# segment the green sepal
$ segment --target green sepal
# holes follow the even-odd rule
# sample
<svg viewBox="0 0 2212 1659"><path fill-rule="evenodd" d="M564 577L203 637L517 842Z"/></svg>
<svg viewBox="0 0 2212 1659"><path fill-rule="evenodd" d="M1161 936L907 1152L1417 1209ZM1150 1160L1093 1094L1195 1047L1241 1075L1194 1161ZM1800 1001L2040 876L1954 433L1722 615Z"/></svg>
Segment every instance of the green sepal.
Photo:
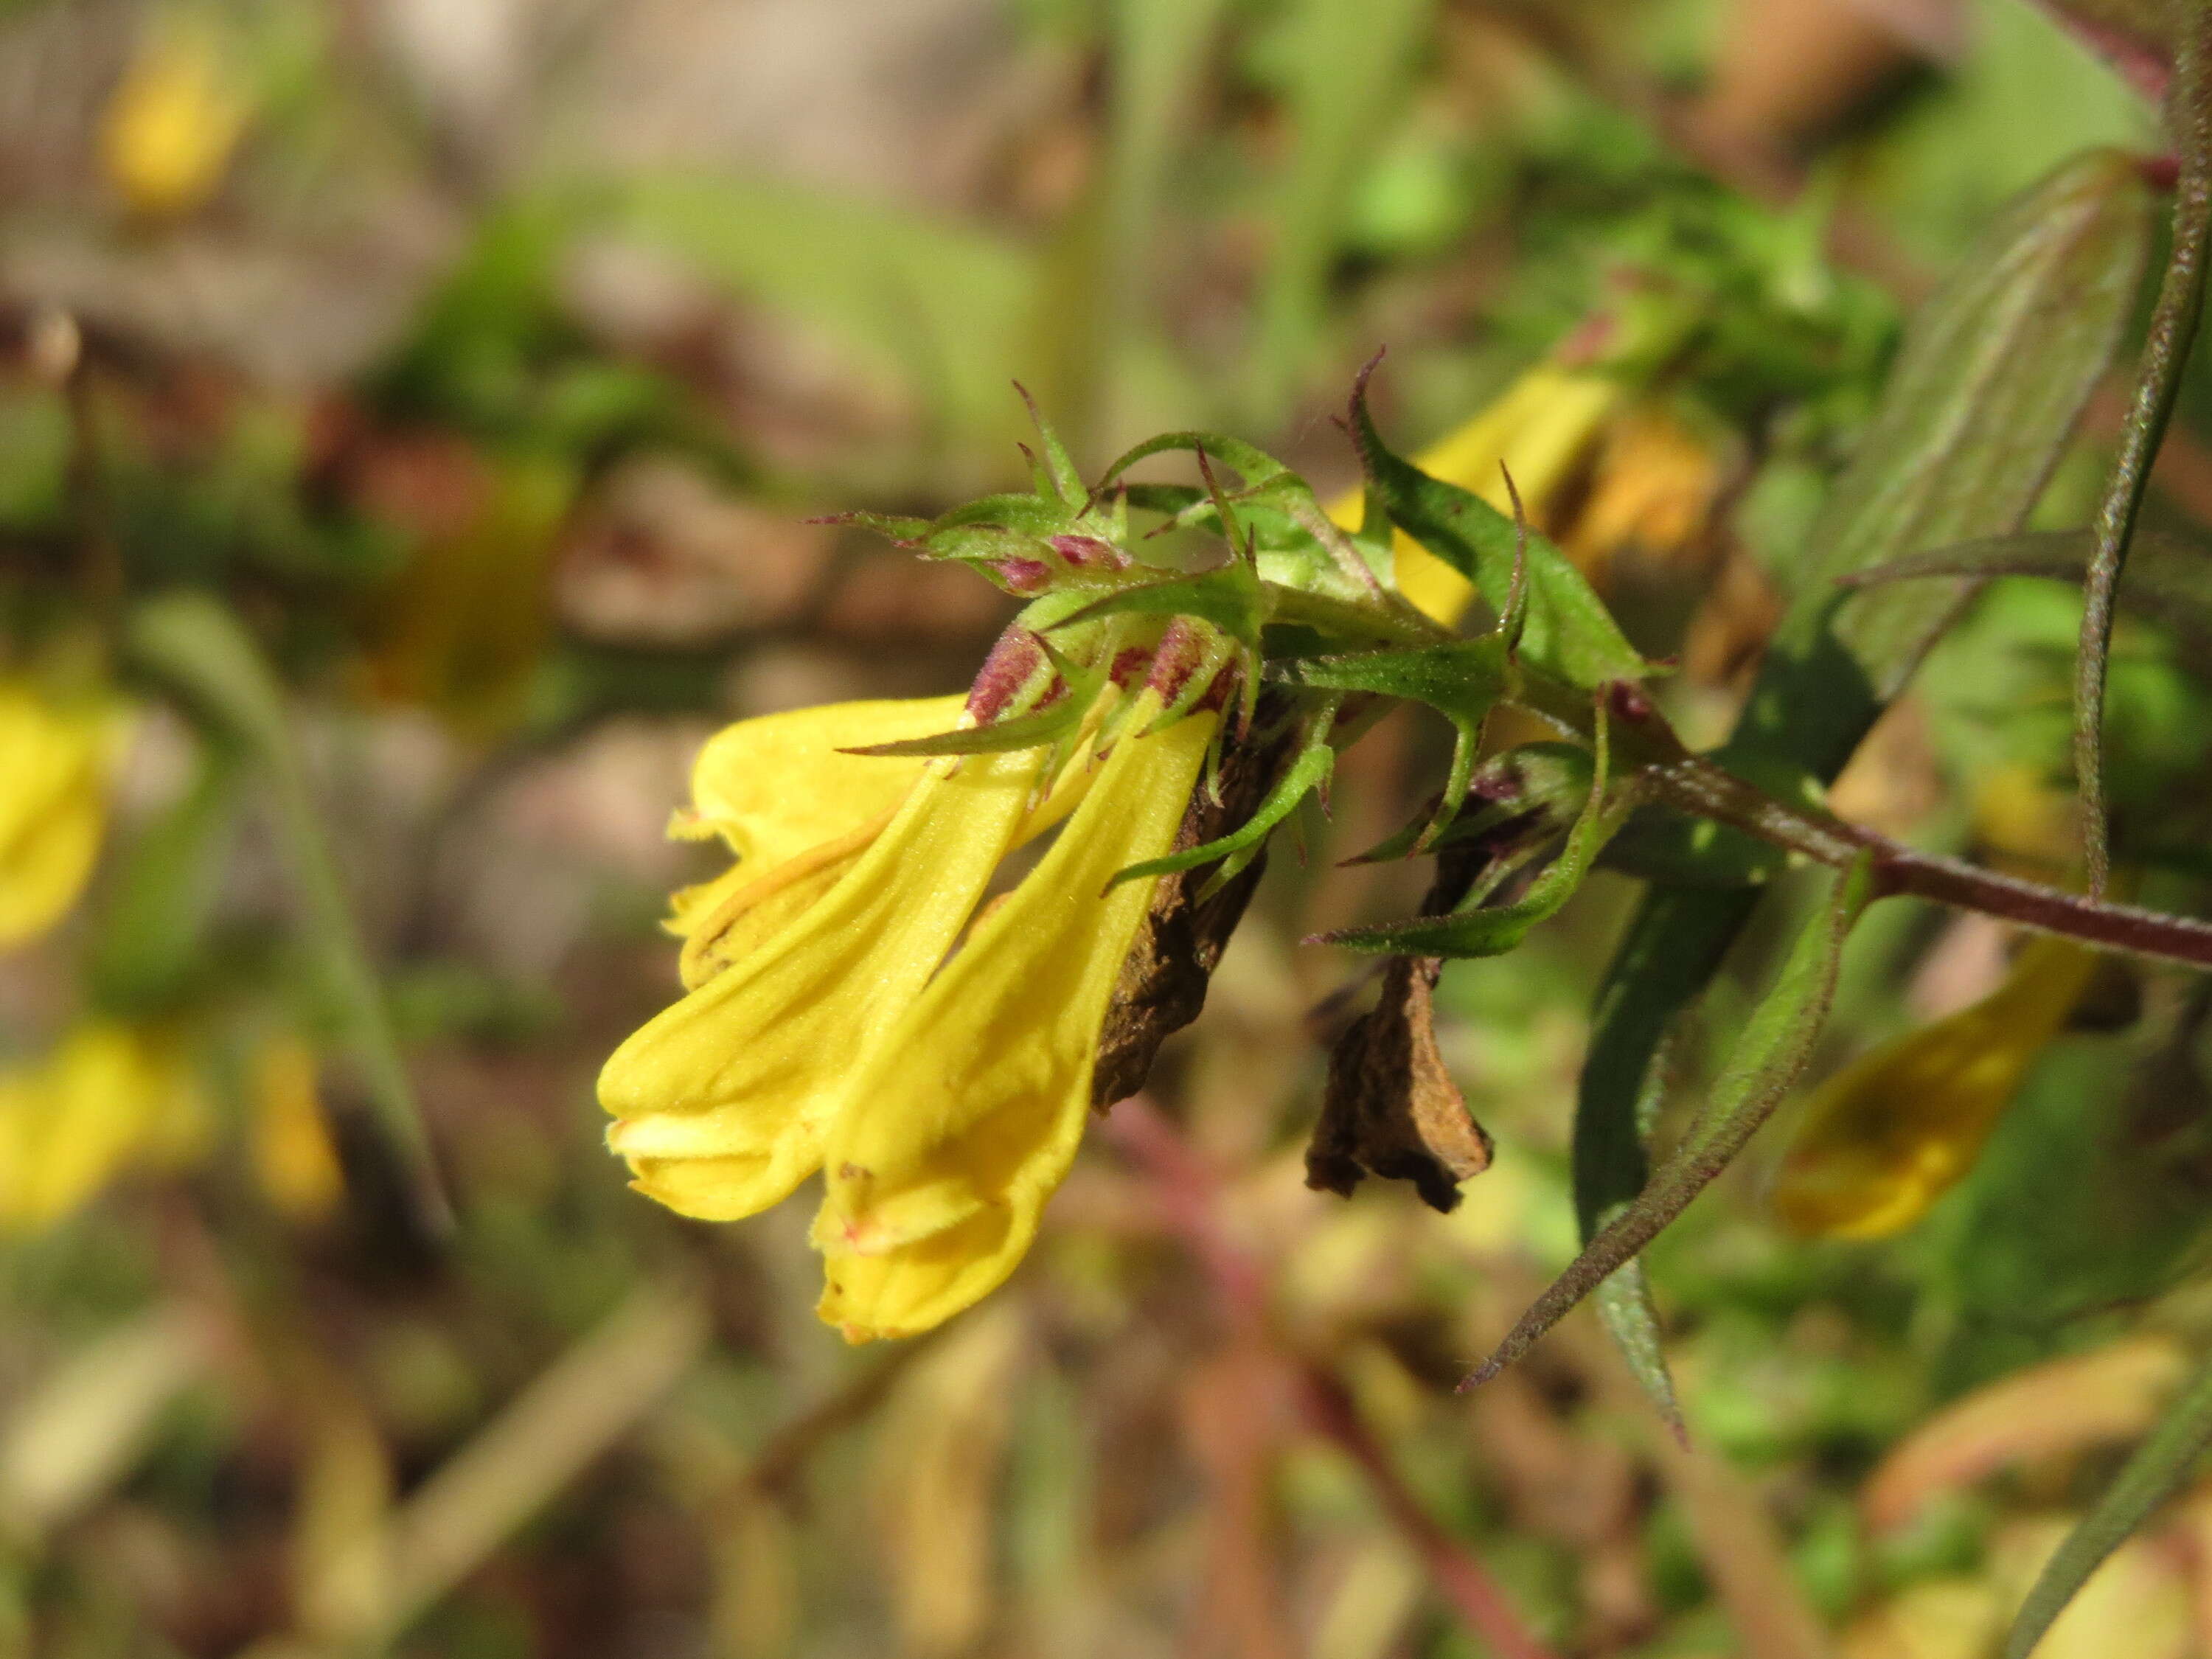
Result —
<svg viewBox="0 0 2212 1659"><path fill-rule="evenodd" d="M915 738L840 751L872 757L927 757L1006 752L1060 742L1075 730L1105 688L1106 675L1062 653L1044 634L1032 629L1033 638L1047 659L1000 718L986 724ZM1066 595L1048 595L1024 611L1022 621L1059 608ZM1065 694L1040 707L1054 686L1063 686Z"/></svg>
<svg viewBox="0 0 2212 1659"><path fill-rule="evenodd" d="M1502 616L1510 605L1516 562L1524 563L1526 618L1519 648L1533 665L1585 691L1613 680L1647 678L1656 669L1631 645L1594 589L1557 546L1462 488L1430 477L1392 453L1382 441L1368 412L1364 374L1353 392L1351 408L1352 430L1370 486L1395 525L1476 586L1490 606Z"/></svg>
<svg viewBox="0 0 2212 1659"><path fill-rule="evenodd" d="M1583 882L1596 856L1624 816L1627 802L1609 803L1607 785L1609 744L1603 698L1600 698L1595 726L1595 751L1588 793L1559 852L1520 899L1502 906L1461 909L1440 917L1427 917L1322 935L1320 940L1376 954L1461 957L1494 956L1516 949L1532 928L1557 913Z"/></svg>
<svg viewBox="0 0 2212 1659"><path fill-rule="evenodd" d="M1242 561L1234 562L1197 575L1139 583L1092 599L1048 626L1056 629L1126 615L1188 616L1212 624L1256 653L1270 605L1266 590Z"/></svg>
<svg viewBox="0 0 2212 1659"><path fill-rule="evenodd" d="M809 522L837 526L852 526L872 530L902 547L920 548L933 527L932 520L917 517L861 511L852 511L822 516Z"/></svg>
<svg viewBox="0 0 2212 1659"><path fill-rule="evenodd" d="M1025 386L1017 380L1014 386L1028 410L1038 437L1038 453L1022 446L1029 462L1038 498L1055 498L1079 513L1089 506L1091 496L1070 454Z"/></svg>
<svg viewBox="0 0 2212 1659"><path fill-rule="evenodd" d="M1589 750L1567 743L1538 742L1519 746L1484 762L1469 780L1468 799L1480 804L1455 816L1429 850L1435 851L1492 836L1509 823L1525 817L1552 827L1552 833L1579 815L1590 791L1594 764ZM1429 822L1425 817L1365 852L1344 861L1348 865L1392 861L1417 855Z"/></svg>
<svg viewBox="0 0 2212 1659"><path fill-rule="evenodd" d="M143 1016L160 1012L185 996L196 971L203 969L223 869L244 818L247 767L245 756L219 733L209 732L200 744L197 775L183 796L156 816L127 843L100 910L86 970L88 990L96 1004L112 1013Z"/></svg>
<svg viewBox="0 0 2212 1659"><path fill-rule="evenodd" d="M1333 774L1335 749L1329 738L1339 704L1333 700L1318 711L1310 724L1305 744L1248 821L1231 833L1197 847L1127 866L1116 873L1111 884L1145 877L1172 874L1222 860L1226 860L1200 892L1201 901L1243 872L1273 830L1309 793L1323 788Z"/></svg>
<svg viewBox="0 0 2212 1659"><path fill-rule="evenodd" d="M1301 686L1374 694L1419 702L1441 712L1455 729L1455 751L1436 814L1415 845L1415 850L1427 851L1458 813L1469 786L1486 719L1498 702L1510 698L1518 684L1510 641L1501 631L1476 639L1418 647L1392 648L1283 664L1283 678Z"/></svg>
<svg viewBox="0 0 2212 1659"><path fill-rule="evenodd" d="M1235 469L1243 483L1217 501L1210 492L1166 486L1128 486L1138 506L1169 513L1172 528L1217 528L1234 540L1234 529L1224 520L1227 506L1271 512L1285 520L1296 534L1270 538L1261 550L1279 565L1270 575L1291 586L1313 589L1368 601L1395 600L1380 580L1373 556L1329 520L1306 479L1256 447L1224 434L1187 431L1160 434L1128 450L1107 469L1101 489L1115 483L1127 468L1157 453L1186 451Z"/></svg>
<svg viewBox="0 0 2212 1659"><path fill-rule="evenodd" d="M1060 739L1079 722L1088 701L1071 695L1058 700L1048 708L977 726L961 728L930 736L841 750L844 754L884 757L953 756L1005 752L1036 747Z"/></svg>

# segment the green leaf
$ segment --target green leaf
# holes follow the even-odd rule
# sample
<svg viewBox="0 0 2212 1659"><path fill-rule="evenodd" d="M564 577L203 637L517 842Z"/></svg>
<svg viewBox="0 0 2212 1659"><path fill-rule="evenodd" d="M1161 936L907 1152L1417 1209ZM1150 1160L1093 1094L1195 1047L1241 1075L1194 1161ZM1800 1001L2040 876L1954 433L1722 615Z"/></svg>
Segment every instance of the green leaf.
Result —
<svg viewBox="0 0 2212 1659"><path fill-rule="evenodd" d="M179 590L143 602L127 620L126 643L132 660L217 734L244 744L269 787L277 830L302 909L302 925L319 962L327 994L364 1080L377 1123L410 1178L420 1222L435 1232L450 1227L450 1212L374 967L357 929L291 732L283 691L254 641L231 611L204 592Z"/></svg>
<svg viewBox="0 0 2212 1659"><path fill-rule="evenodd" d="M2094 1508L2079 1522L2043 1569L2007 1634L2002 1659L2028 1659L2060 1613L2103 1561L2192 1477L2202 1453L2212 1443L2212 1364L2207 1364L2100 1496Z"/></svg>
<svg viewBox="0 0 2212 1659"><path fill-rule="evenodd" d="M142 1014L158 1011L181 995L198 969L228 859L241 821L240 760L234 745L218 739L201 745L196 776L185 793L129 841L102 907L87 970L94 997L107 1009Z"/></svg>
<svg viewBox="0 0 2212 1659"><path fill-rule="evenodd" d="M2118 606L2168 629L2188 647L2181 665L2212 674L2212 549L2193 538L2145 528L2133 537L2125 582L2114 595ZM1946 578L2034 577L2078 586L2085 580L2094 549L2094 532L2082 529L1993 537L1936 548L1872 567L1848 579L1848 585L1863 589L1900 581Z"/></svg>
<svg viewBox="0 0 2212 1659"><path fill-rule="evenodd" d="M2136 157L2100 150L2071 162L2014 203L1981 237L1956 274L1916 315L1865 436L1812 529L1791 607L1777 633L1731 747L1753 747L1793 760L1825 781L1838 773L1863 734L1972 595L1972 584L1917 584L1856 594L1836 586L1862 570L1923 549L2016 531L2065 449L2089 393L2110 362L2135 301L2150 229L2149 196Z"/></svg>
<svg viewBox="0 0 2212 1659"><path fill-rule="evenodd" d="M1791 607L1772 641L1726 759L1793 768L1824 784L1833 781L1863 737L1972 591L1971 582L1910 584L1854 596L1836 586L1846 577L1928 547L2007 534L2019 527L2069 441L2080 411L2109 362L2133 305L2150 228L2149 195L2134 157L2100 150L2069 162L2014 202L1917 315L1861 446L1814 525ZM1645 897L1602 986L1579 1091L1574 1141L1576 1204L1587 1237L1613 1206L1636 1197L1648 1169L1634 1115L1654 1055L1676 1016L1702 993L1756 906L1759 890L1703 890L1660 886Z"/></svg>
<svg viewBox="0 0 2212 1659"><path fill-rule="evenodd" d="M1353 396L1351 412L1353 432L1368 478L1396 526L1476 585L1492 610L1504 615L1511 592L1516 561L1525 556L1526 617L1519 651L1533 666L1585 691L1612 680L1644 678L1651 667L1627 641L1602 601L1558 546L1531 529L1524 536L1510 519L1466 489L1427 476L1388 450L1368 413L1364 377Z"/></svg>
<svg viewBox="0 0 2212 1659"><path fill-rule="evenodd" d="M1673 1377L1666 1360L1656 1303L1643 1260L1632 1258L1597 1285L1593 1297L1601 1323L1648 1401L1679 1442L1687 1443L1687 1431Z"/></svg>
<svg viewBox="0 0 2212 1659"><path fill-rule="evenodd" d="M1752 1014L1685 1142L1640 1192L1600 1229L1575 1261L1522 1316L1507 1336L1462 1386L1478 1386L1522 1355L1572 1307L1633 1258L1732 1162L1802 1075L1832 1002L1844 943L1872 896L1871 861L1863 857L1833 879L1826 902L1801 932L1775 981Z"/></svg>
<svg viewBox="0 0 2212 1659"><path fill-rule="evenodd" d="M612 189L614 216L629 233L674 252L735 292L823 331L861 356L899 373L948 426L973 436L1001 434L1009 428L1008 384L1021 372L1020 340L1038 275L1035 258L1010 240L874 202L836 197L802 183L674 173L627 180Z"/></svg>
<svg viewBox="0 0 2212 1659"><path fill-rule="evenodd" d="M1260 343L1254 358L1262 405L1272 415L1295 389L1322 328L1327 280L1348 219L1347 208L1363 167L1387 132L1427 27L1434 0L1298 0L1277 43L1286 54L1289 70L1285 102L1293 147L1276 210L1270 260L1260 293Z"/></svg>

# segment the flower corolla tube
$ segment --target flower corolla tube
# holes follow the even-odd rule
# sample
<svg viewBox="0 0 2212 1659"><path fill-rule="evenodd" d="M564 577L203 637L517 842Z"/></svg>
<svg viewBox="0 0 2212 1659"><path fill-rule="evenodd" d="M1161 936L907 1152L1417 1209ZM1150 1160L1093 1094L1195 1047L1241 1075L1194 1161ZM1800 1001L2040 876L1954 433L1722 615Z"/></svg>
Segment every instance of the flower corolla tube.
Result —
<svg viewBox="0 0 2212 1659"><path fill-rule="evenodd" d="M615 1119L608 1137L641 1191L687 1217L729 1221L763 1211L823 1170L828 1192L814 1237L828 1263L821 1315L854 1341L918 1332L969 1304L1006 1279L1030 1246L1044 1202L1066 1172L1091 1107L1096 1061L1116 980L1149 908L1156 878L1114 878L1171 850L1218 731L1227 675L1194 684L1188 627L1153 624L1143 646L1115 629L1112 657L1083 702L1034 634L1012 628L968 697L839 703L738 722L706 745L673 834L724 841L738 860L725 876L675 895L670 927L684 939L679 965L689 994L628 1039L603 1069L599 1097ZM979 732L1012 686L1043 683L1067 715L1054 740L967 754L853 753ZM1059 836L1018 885L986 907L993 878L1010 851L1058 825Z"/></svg>

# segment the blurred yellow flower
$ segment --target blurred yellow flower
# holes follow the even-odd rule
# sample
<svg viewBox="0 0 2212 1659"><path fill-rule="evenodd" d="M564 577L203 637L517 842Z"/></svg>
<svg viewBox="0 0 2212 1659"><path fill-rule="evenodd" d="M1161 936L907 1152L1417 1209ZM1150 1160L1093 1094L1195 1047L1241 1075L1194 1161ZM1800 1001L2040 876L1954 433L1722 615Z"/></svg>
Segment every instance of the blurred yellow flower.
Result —
<svg viewBox="0 0 2212 1659"><path fill-rule="evenodd" d="M1707 442L1662 405L1638 404L1608 423L1592 466L1590 489L1564 538L1564 548L1580 569L1602 587L1613 559L1624 550L1635 550L1651 560L1675 559L1697 548L1722 481L1719 459Z"/></svg>
<svg viewBox="0 0 2212 1659"><path fill-rule="evenodd" d="M202 1078L203 1052L188 1033L169 1027L91 1018L71 1027L43 1058L0 1071L0 1233L33 1233L50 1228L79 1211L127 1168L176 1169L199 1162L214 1146L216 1114ZM316 1063L312 1048L294 1036L280 1036L263 1042L250 1056L246 1148L257 1183L276 1209L295 1221L318 1221L332 1211L343 1188L315 1087Z"/></svg>
<svg viewBox="0 0 2212 1659"><path fill-rule="evenodd" d="M874 840L917 783L928 763L924 759L850 755L842 750L919 738L953 728L960 720L965 697L957 694L937 698L850 702L805 708L738 722L709 740L693 767L693 805L678 811L668 833L679 839L720 838L738 860L722 877L674 893L667 927L686 940L679 968L686 988L696 988L825 894Z"/></svg>
<svg viewBox="0 0 2212 1659"><path fill-rule="evenodd" d="M175 1164L203 1150L212 1123L187 1048L172 1033L96 1019L78 1024L42 1060L0 1073L0 1231L30 1232L50 1227L80 1209L129 1164Z"/></svg>
<svg viewBox="0 0 2212 1659"><path fill-rule="evenodd" d="M285 1035L264 1041L253 1056L249 1087L248 1152L256 1181L272 1206L287 1218L304 1224L321 1220L334 1212L343 1194L343 1177L330 1136L318 1085L319 1063L313 1047L296 1036Z"/></svg>
<svg viewBox="0 0 2212 1659"><path fill-rule="evenodd" d="M1630 388L1620 376L1545 362L1528 369L1495 403L1413 458L1414 465L1431 476L1468 490L1503 512L1511 510L1503 473L1509 469L1526 510L1537 521L1611 415L1621 405ZM1394 544L1397 586L1421 611L1448 625L1457 623L1475 595L1468 580L1400 531ZM1328 505L1329 516L1347 529L1358 526L1363 513L1363 492L1354 489Z"/></svg>
<svg viewBox="0 0 2212 1659"><path fill-rule="evenodd" d="M2095 969L2097 953L2061 938L2037 938L2026 945L1999 988L1977 1004L1880 1045L1827 1081L1814 1096L1781 1166L1772 1194L1773 1206L1785 1224L1804 1234L1860 1238L1887 1237L1911 1225L1968 1170L2035 1060L2062 1028Z"/></svg>
<svg viewBox="0 0 2212 1659"><path fill-rule="evenodd" d="M250 115L250 105L227 76L214 43L204 35L178 29L156 39L128 70L106 106L100 135L100 159L108 180L133 212L149 216L181 216L204 204L218 189Z"/></svg>
<svg viewBox="0 0 2212 1659"><path fill-rule="evenodd" d="M0 773L9 782L0 793L0 948L21 945L51 927L76 902L88 877L105 831L111 775L127 735L129 721L118 701L100 691L60 698L24 677L0 677Z"/></svg>
<svg viewBox="0 0 2212 1659"><path fill-rule="evenodd" d="M924 1329L975 1300L1012 1271L1079 1139L1107 1002L1155 884L1145 878L1105 889L1117 870L1169 850L1218 721L1206 713L1148 732L1163 703L1149 690L1121 708L1110 690L1094 703L1056 776L1051 747L931 760L837 754L957 725L960 699L836 705L738 724L702 753L678 834L721 836L742 857L729 876L676 896L689 994L631 1036L603 1069L599 1098L616 1120L608 1138L646 1194L698 1219L736 1219L769 1207L831 1158L830 1197L816 1234L830 1261L823 1315L856 1340ZM1073 811L1074 821L1016 892L969 926L1004 855Z"/></svg>

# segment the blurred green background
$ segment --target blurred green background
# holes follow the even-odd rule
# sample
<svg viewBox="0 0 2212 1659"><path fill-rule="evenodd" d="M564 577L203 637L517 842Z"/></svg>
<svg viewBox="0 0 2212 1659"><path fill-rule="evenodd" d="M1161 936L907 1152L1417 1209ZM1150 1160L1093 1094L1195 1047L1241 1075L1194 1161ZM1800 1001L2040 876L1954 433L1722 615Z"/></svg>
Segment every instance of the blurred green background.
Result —
<svg viewBox="0 0 2212 1659"><path fill-rule="evenodd" d="M1293 1369L1223 1310L1140 1131L1108 1121L1010 1289L928 1340L850 1352L811 1318L814 1261L793 1206L735 1227L683 1222L624 1189L591 1086L613 1044L678 992L662 903L714 864L662 832L700 742L722 721L810 702L958 690L1012 609L994 589L812 516L852 508L927 514L1021 478L1022 382L1091 470L1160 428L1233 430L1334 489L1358 477L1334 415L1377 346L1384 423L1411 447L1483 410L1596 310L1646 286L1691 306L1706 343L1590 435L1545 518L1648 647L1680 656L1671 712L1700 738L1724 732L1807 525L1879 387L1903 315L2009 195L2085 144L2155 145L2154 111L2045 14L2016 0L8 0L0 9L0 667L76 683L113 728L99 780L53 786L101 850L69 915L0 956L0 1653L107 1656L1008 1656L1502 1659L1464 1620L1470 1563L1558 1655L1978 1659L2068 1521L2173 1390L2212 1307L2193 1285L2212 1175L2197 986L2112 969L2037 1066L1974 1176L1898 1241L1793 1243L1765 1214L1759 1166L1728 1180L1653 1252L1694 1450L1666 1438L1592 1324L1573 1322L1526 1366L1464 1399L1450 1385L1575 1248L1565 1142L1589 998L1633 889L1607 875L1521 953L1444 977L1445 1053L1499 1151L1450 1218L1372 1184L1349 1202L1305 1190L1300 1158L1323 1075L1312 1011L1356 972L1304 933L1410 911L1419 872L1338 864L1408 817L1445 735L1399 717L1347 757L1304 862L1281 854L1196 1025L1168 1049L1146 1109L1180 1127L1212 1226L1262 1274ZM1837 808L1924 845L2048 864L2064 779L2073 601L2022 581L1994 588L1837 788ZM118 596L185 586L221 596L276 669L295 790L249 787L256 760L105 685L91 638ZM2209 708L2182 646L2131 623L2115 648L2114 737L2122 806L2156 805L2177 896L2202 854ZM2122 1551L2044 1651L2154 1659L2212 1653L2212 1488ZM1997 928L1895 905L1856 945L1822 1066L1988 991L2004 963ZM330 979L331 919L287 875L303 821L319 825L453 1200L450 1229L426 1210ZM2197 377L2152 511L2163 525L2212 524L2212 383ZM2048 522L2084 519L2114 423L2106 410L2051 489ZM1700 1030L1717 1042L1773 944L1755 939ZM1299 1378L1342 1389L1357 1432L1317 1432Z"/></svg>

